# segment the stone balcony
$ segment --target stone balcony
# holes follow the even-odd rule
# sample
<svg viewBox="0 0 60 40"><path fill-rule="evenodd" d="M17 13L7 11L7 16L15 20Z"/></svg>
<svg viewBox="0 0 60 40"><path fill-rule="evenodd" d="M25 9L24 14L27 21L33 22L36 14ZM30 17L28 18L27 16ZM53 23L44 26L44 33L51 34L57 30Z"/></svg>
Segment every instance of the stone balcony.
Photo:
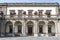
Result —
<svg viewBox="0 0 60 40"><path fill-rule="evenodd" d="M35 20L44 19L46 20L47 19L57 19L59 17L56 15L52 15L49 17L45 16L47 15L39 16L34 15L30 16L26 15L20 16L16 15L12 16L8 15L3 16L6 18L4 19L12 19L16 20L17 19L22 19L20 20L24 19L28 20L27 19L33 20L37 19Z"/></svg>

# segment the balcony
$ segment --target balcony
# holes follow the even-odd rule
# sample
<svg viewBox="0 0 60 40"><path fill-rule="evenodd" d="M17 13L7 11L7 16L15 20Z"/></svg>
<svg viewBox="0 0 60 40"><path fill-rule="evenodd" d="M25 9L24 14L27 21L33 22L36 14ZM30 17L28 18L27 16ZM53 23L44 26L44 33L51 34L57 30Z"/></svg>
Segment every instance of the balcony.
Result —
<svg viewBox="0 0 60 40"><path fill-rule="evenodd" d="M30 20L38 19L36 20L41 19L57 19L59 17L56 15L52 15L49 17L48 17L45 15L40 16L36 15L29 16L27 15L20 16L18 15L10 16L12 15L4 15L5 19L15 19L13 20L18 19L22 19L20 20L25 19L32 19Z"/></svg>

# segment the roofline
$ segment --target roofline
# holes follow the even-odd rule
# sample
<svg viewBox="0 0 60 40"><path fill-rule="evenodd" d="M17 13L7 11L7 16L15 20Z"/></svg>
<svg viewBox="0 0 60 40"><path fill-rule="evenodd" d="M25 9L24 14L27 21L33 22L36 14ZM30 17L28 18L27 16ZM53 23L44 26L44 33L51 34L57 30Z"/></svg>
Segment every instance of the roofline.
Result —
<svg viewBox="0 0 60 40"><path fill-rule="evenodd" d="M48 5L53 6L58 6L60 4L56 2L57 3L0 3L0 6L7 6L5 5L11 6L15 6L13 5L18 6L20 5L21 6L45 6L43 5L47 6L45 5L50 6Z"/></svg>

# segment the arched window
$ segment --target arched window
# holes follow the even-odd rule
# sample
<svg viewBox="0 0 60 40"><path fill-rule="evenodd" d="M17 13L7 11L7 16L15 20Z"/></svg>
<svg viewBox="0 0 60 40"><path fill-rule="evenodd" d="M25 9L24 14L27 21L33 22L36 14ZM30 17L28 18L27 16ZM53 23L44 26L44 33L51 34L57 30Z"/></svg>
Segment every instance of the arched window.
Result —
<svg viewBox="0 0 60 40"><path fill-rule="evenodd" d="M49 36L55 36L55 23L53 21L49 21L51 22L48 22L48 32Z"/></svg>
<svg viewBox="0 0 60 40"><path fill-rule="evenodd" d="M39 27L39 33L45 33L43 31L45 30L43 29L45 25L45 22L41 21L40 21L38 25Z"/></svg>
<svg viewBox="0 0 60 40"><path fill-rule="evenodd" d="M12 22L8 21L5 25L6 29L6 33L13 33L13 26Z"/></svg>
<svg viewBox="0 0 60 40"><path fill-rule="evenodd" d="M33 24L34 26L33 22L29 21L27 24L28 31L27 29L28 33L28 35L32 35L33 33Z"/></svg>
<svg viewBox="0 0 60 40"><path fill-rule="evenodd" d="M20 21L16 21L15 24L15 32L17 28L17 33L22 33L22 23Z"/></svg>

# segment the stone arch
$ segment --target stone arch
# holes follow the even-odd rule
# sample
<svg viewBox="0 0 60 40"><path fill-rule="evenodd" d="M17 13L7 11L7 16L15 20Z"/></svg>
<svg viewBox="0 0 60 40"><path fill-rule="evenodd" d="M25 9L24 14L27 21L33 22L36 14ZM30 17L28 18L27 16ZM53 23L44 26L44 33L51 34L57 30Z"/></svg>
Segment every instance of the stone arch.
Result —
<svg viewBox="0 0 60 40"><path fill-rule="evenodd" d="M32 21L29 21L28 20L27 25L31 25L34 26L34 23Z"/></svg>
<svg viewBox="0 0 60 40"><path fill-rule="evenodd" d="M27 23L27 27L28 35L32 35L33 34L33 30L34 24L32 21L28 21Z"/></svg>
<svg viewBox="0 0 60 40"><path fill-rule="evenodd" d="M41 33L44 33L45 31L45 22L43 21L39 21L38 26L39 31L37 32Z"/></svg>
<svg viewBox="0 0 60 40"><path fill-rule="evenodd" d="M6 33L12 33L13 31L13 25L11 21L7 21L5 25L5 29Z"/></svg>
<svg viewBox="0 0 60 40"><path fill-rule="evenodd" d="M54 21L49 21L48 24L48 33L52 35L55 35L55 25Z"/></svg>
<svg viewBox="0 0 60 40"><path fill-rule="evenodd" d="M45 22L43 21L41 21L37 24L40 25L45 25Z"/></svg>
<svg viewBox="0 0 60 40"><path fill-rule="evenodd" d="M51 21L50 22L49 20L48 25L55 25L55 22Z"/></svg>
<svg viewBox="0 0 60 40"><path fill-rule="evenodd" d="M22 27L22 23L20 21L16 21L14 25L21 25Z"/></svg>
<svg viewBox="0 0 60 40"><path fill-rule="evenodd" d="M14 25L15 29L15 33L22 33L22 23L20 21L16 21Z"/></svg>

